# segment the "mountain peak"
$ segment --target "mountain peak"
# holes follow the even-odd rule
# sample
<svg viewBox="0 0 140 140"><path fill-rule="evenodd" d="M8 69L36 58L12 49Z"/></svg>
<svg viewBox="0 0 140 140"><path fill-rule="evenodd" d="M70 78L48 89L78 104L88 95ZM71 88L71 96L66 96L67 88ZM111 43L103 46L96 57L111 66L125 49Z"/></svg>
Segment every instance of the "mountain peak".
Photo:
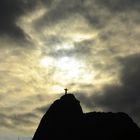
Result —
<svg viewBox="0 0 140 140"><path fill-rule="evenodd" d="M80 103L75 97L73 94L66 94L61 97L61 98L57 100L53 103L48 111L49 112L53 113L54 115L54 112L58 119L59 116L62 118L66 116L69 118L70 117L78 115L78 116L82 114L83 113L82 109L80 105Z"/></svg>
<svg viewBox="0 0 140 140"><path fill-rule="evenodd" d="M73 94L68 93L68 94L63 95L60 99L61 100L72 100L70 101L74 100L72 101L78 101Z"/></svg>
<svg viewBox="0 0 140 140"><path fill-rule="evenodd" d="M66 94L61 97L61 98L57 100L51 105L49 109L43 117L39 125L33 138L33 140L48 140L61 139L61 140L65 139L69 140L88 139L94 139L103 140L101 139L116 140L133 139L135 140L140 139L140 130L138 127L128 115L124 113L113 113L95 112L83 113L80 103L75 97L73 94Z"/></svg>

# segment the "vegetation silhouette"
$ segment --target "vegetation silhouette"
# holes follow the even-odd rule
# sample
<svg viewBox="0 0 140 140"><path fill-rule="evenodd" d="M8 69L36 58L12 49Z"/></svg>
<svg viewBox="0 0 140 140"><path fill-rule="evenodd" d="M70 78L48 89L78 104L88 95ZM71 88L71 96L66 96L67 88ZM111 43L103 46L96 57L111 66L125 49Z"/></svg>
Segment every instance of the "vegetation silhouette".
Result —
<svg viewBox="0 0 140 140"><path fill-rule="evenodd" d="M100 140L105 140L103 139L112 140L129 140L127 139L135 140L139 140L140 138L140 129L127 114L123 113L113 113L95 112L83 113L80 103L75 97L73 94L66 94L54 102L50 107L41 120L41 121L34 135L33 140L52 140L57 139L64 140L77 140L82 139L89 140L87 139Z"/></svg>

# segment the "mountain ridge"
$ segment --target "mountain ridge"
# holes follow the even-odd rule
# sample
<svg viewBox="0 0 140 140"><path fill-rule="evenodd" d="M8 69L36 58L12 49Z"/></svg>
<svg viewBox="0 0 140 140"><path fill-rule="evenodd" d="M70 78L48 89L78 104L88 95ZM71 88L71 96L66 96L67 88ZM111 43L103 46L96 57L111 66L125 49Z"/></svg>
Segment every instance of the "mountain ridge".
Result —
<svg viewBox="0 0 140 140"><path fill-rule="evenodd" d="M120 112L116 113L108 112L109 113L101 112L95 112L83 113L80 103L75 97L73 94L66 94L52 104L49 109L42 118L38 127L34 135L33 140L48 140L61 139L61 140L65 139L69 140L69 139L73 140L82 139L95 139L102 140L100 139L116 140L129 139L136 140L140 139L140 129L126 113Z"/></svg>

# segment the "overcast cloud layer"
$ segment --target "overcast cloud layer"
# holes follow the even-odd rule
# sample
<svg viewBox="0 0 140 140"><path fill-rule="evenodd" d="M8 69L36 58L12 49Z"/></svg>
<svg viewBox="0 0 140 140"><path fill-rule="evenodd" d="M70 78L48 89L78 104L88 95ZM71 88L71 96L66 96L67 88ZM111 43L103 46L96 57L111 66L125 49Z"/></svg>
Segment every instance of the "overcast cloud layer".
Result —
<svg viewBox="0 0 140 140"><path fill-rule="evenodd" d="M61 96L63 92L63 88L68 87L71 92L75 93L76 97L80 100L85 112L93 110L94 111L111 111L116 112L120 111L128 113L140 126L140 98L139 94L140 88L140 78L139 74L140 68L140 9L140 0L11 0L1 0L0 3L0 77L0 128L1 136L13 135L32 136L43 114L54 100Z"/></svg>

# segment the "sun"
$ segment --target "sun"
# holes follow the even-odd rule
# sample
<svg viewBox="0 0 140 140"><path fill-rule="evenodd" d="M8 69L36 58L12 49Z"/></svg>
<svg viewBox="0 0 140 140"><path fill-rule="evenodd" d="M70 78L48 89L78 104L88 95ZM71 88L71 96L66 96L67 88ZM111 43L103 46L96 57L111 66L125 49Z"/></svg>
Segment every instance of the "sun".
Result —
<svg viewBox="0 0 140 140"><path fill-rule="evenodd" d="M63 56L65 57L60 57L56 59L57 58L49 57L45 57L41 59L40 64L48 70L50 67L50 70L54 70L54 72L52 76L53 80L60 84L64 86L71 83L81 83L81 84L85 82L86 80L86 83L90 83L92 80L93 73L89 73L87 66L82 62L76 58L75 57Z"/></svg>
<svg viewBox="0 0 140 140"><path fill-rule="evenodd" d="M58 60L57 67L62 70L68 70L74 68L75 68L80 64L73 58L67 57L63 57L59 59Z"/></svg>
<svg viewBox="0 0 140 140"><path fill-rule="evenodd" d="M54 66L55 64L55 62L53 58L49 57L43 57L40 61L40 65L44 67Z"/></svg>
<svg viewBox="0 0 140 140"><path fill-rule="evenodd" d="M57 72L65 74L67 76L71 77L75 77L75 76L80 74L80 70L82 69L83 65L76 59L72 57L70 57L64 56L66 57L61 57L57 59L52 58L50 57L46 57L42 59L41 58L40 64L45 67L53 67L55 68Z"/></svg>
<svg viewBox="0 0 140 140"><path fill-rule="evenodd" d="M81 68L82 70L82 65L79 61L74 58L70 57L63 57L57 60L59 61L56 63L56 68L57 66L58 71L63 72L67 75L66 76L72 77L71 78L79 75L80 73Z"/></svg>

